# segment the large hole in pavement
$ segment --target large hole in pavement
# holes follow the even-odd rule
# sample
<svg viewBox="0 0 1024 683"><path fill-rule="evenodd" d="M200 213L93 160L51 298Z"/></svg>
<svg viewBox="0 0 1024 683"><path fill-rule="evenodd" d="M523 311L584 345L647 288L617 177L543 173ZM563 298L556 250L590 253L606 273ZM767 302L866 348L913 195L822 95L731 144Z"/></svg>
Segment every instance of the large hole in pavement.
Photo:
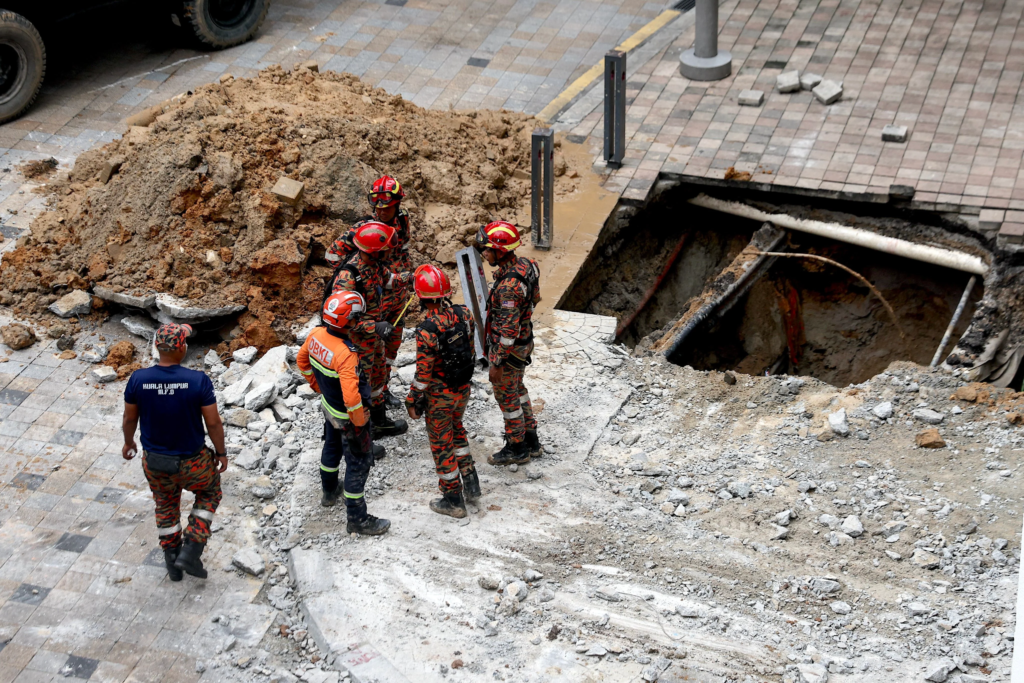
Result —
<svg viewBox="0 0 1024 683"><path fill-rule="evenodd" d="M719 308L694 330L673 354L671 361L703 370L733 370L749 374L808 375L837 386L863 382L898 359L929 365L969 279L969 274L797 232L787 232L779 249L788 252L820 255L843 264L871 282L894 308L903 336L879 299L862 282L835 266L804 258L777 258L727 310ZM701 294L747 245L760 223L670 200L633 216L628 226L596 248L562 303L562 308L617 317L621 328L653 289L653 294L631 323L621 329L618 340L631 347L652 345L661 338ZM979 281L945 351L949 352L969 323L974 306L984 292ZM673 265L665 267L682 241Z"/></svg>

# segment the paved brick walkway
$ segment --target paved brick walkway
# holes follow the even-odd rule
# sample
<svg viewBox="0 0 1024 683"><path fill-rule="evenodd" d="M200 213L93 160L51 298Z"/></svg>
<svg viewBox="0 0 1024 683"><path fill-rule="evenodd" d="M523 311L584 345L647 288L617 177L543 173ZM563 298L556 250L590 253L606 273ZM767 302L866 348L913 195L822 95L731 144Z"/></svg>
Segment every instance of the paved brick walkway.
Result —
<svg viewBox="0 0 1024 683"><path fill-rule="evenodd" d="M628 147L624 168L611 173L605 187L642 200L661 172L721 180L729 167L752 174L751 180L766 188L788 186L814 191L888 195L890 184L914 185L918 203L925 208L962 207L966 214L992 209L981 217L983 228L1008 230L1011 222L1024 229L1024 111L1020 107L1024 69L1024 5L1018 2L962 2L951 0L823 0L814 4L787 0L727 0L721 4L720 47L733 53L733 76L713 83L692 82L678 74L678 55L693 44L692 24L657 58L629 74ZM826 107L806 91L783 95L775 89L776 76L793 68L844 83L842 100ZM594 153L601 152L601 110L596 110L572 132L589 136ZM882 142L881 131L886 124L906 125L910 135L906 143ZM765 91L765 103L758 108L738 105L739 92L749 89Z"/></svg>
<svg viewBox="0 0 1024 683"><path fill-rule="evenodd" d="M139 462L121 459L121 415L123 382L98 389L82 376L90 366L77 360L59 360L51 341L8 354L0 365L0 683L86 680L108 682L182 682L218 679L215 671L203 676L196 672L197 657L210 656L226 636L223 625L210 622L213 614L231 615L238 642L251 647L259 642L273 612L268 606L252 603L263 582L220 571L238 546L232 530L216 534L210 545L210 578L204 583L188 577L178 584L168 581L156 535L152 499ZM230 512L234 502L228 494L220 512Z"/></svg>

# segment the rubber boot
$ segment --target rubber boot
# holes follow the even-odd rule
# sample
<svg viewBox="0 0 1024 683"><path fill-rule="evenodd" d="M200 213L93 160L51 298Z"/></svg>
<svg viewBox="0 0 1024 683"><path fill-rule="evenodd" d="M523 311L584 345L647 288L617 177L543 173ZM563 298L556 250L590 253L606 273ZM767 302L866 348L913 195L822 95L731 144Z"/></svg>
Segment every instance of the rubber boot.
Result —
<svg viewBox="0 0 1024 683"><path fill-rule="evenodd" d="M489 464L496 466L505 466L513 464L524 464L529 462L530 458L529 447L525 441L516 443L506 440L505 446L498 452L488 457Z"/></svg>
<svg viewBox="0 0 1024 683"><path fill-rule="evenodd" d="M205 548L205 544L190 540L186 540L180 550L174 564L175 567L194 577L206 579L208 575L208 571L204 568L200 558Z"/></svg>
<svg viewBox="0 0 1024 683"><path fill-rule="evenodd" d="M408 429L408 425L406 421L402 419L396 420L389 418L386 412L386 408L383 404L372 408L370 411L374 439L404 434Z"/></svg>
<svg viewBox="0 0 1024 683"><path fill-rule="evenodd" d="M531 430L527 429L525 432L525 443L528 445L531 458L541 458L543 451L537 433L536 429Z"/></svg>
<svg viewBox="0 0 1024 683"><path fill-rule="evenodd" d="M173 582L177 582L183 579L183 571L174 565L179 553L180 547L176 547L176 548L164 550L165 562L167 568L169 579Z"/></svg>
<svg viewBox="0 0 1024 683"><path fill-rule="evenodd" d="M359 522L350 519L347 524L347 533L351 534L356 533L362 535L381 535L388 531L390 524L389 520L378 518L368 514L365 519Z"/></svg>
<svg viewBox="0 0 1024 683"><path fill-rule="evenodd" d="M456 518L466 518L467 512L461 491L445 493L441 498L431 501L429 505L430 509L435 512L444 515Z"/></svg>
<svg viewBox="0 0 1024 683"><path fill-rule="evenodd" d="M323 491L321 501L321 507L332 507L337 504L339 498L341 493L341 487L339 486L332 491Z"/></svg>
<svg viewBox="0 0 1024 683"><path fill-rule="evenodd" d="M463 489L465 499L472 502L478 499L482 495L478 473L474 470L462 475Z"/></svg>

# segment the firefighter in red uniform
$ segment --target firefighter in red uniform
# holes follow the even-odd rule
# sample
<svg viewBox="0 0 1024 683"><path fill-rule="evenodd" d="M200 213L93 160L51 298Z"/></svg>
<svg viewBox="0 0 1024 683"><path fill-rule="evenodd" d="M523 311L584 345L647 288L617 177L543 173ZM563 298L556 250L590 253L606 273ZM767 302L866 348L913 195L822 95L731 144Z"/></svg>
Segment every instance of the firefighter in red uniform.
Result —
<svg viewBox="0 0 1024 683"><path fill-rule="evenodd" d="M385 256L394 243L396 229L372 220L356 229L351 240L357 251L345 258L346 252L333 247L328 253L329 261L336 256L338 264L325 289L325 304L327 295L344 291L353 291L362 295L366 302L366 311L352 329L350 338L357 348L362 369L366 372L371 389L370 414L375 438L404 434L409 429L405 420L392 420L387 416L383 393L386 386L386 367L384 359L385 342L394 332L394 325L387 320L384 305L384 293L411 280L411 272L395 273L385 265Z"/></svg>
<svg viewBox="0 0 1024 683"><path fill-rule="evenodd" d="M321 504L326 507L335 505L340 494L344 494L347 516L347 532L368 535L380 535L388 530L391 522L368 515L364 495L364 487L373 459L372 430L365 405L369 399L369 385L360 369L356 346L348 336L357 328L366 309L365 299L357 292L344 291L328 297L321 313L324 326L315 328L306 339L297 356L297 365L310 386L321 396L321 410L325 417L324 440L320 469L323 494ZM346 468L343 486L339 486L339 468L344 457Z"/></svg>
<svg viewBox="0 0 1024 683"><path fill-rule="evenodd" d="M475 245L489 265L497 268L487 305L486 343L490 380L505 421L506 443L502 450L488 458L489 464L501 466L528 462L531 457L541 457L541 448L529 395L523 383L524 369L531 361L531 354L534 347L532 317L534 307L540 299L538 265L530 259L516 256L514 250L522 244L517 227L505 221L496 221L482 227L477 235Z"/></svg>
<svg viewBox="0 0 1024 683"><path fill-rule="evenodd" d="M382 257L383 264L395 273L413 272L413 263L408 251L410 236L410 214L400 205L405 196L404 191L395 178L385 175L375 181L367 197L374 213L360 220L346 234L339 238L327 255L329 262L338 263L357 251L354 241L355 231L363 224L373 221L382 223L395 229L393 245ZM394 323L394 330L384 342L385 380L384 400L387 405L396 406L401 405L401 401L391 395L387 387L391 373L391 369L401 344L404 329L401 323L401 314L409 298L409 287L405 281L396 283L384 293L382 308L384 319Z"/></svg>
<svg viewBox="0 0 1024 683"><path fill-rule="evenodd" d="M450 278L439 268L430 264L417 267L414 276L414 290L428 316L416 329L416 374L406 401L409 417L415 420L425 415L429 443L438 477L438 483L442 498L430 502L431 511L461 519L467 515L464 499L475 500L481 495L480 485L462 419L470 397L470 383L475 365L474 324L472 317L464 306L452 304Z"/></svg>

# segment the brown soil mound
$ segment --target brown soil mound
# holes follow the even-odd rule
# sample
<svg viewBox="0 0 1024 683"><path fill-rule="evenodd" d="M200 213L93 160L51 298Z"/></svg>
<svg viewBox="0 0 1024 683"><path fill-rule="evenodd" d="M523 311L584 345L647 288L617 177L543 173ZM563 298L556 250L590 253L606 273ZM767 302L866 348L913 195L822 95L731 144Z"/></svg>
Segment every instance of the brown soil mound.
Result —
<svg viewBox="0 0 1024 683"><path fill-rule="evenodd" d="M501 111L428 111L346 74L291 72L273 66L255 77L208 85L172 101L148 128L133 126L123 138L80 156L69 176L50 184L59 201L33 223L31 234L2 259L1 288L19 294L15 308L22 314L40 312L61 286L84 288L101 285L116 292L170 292L199 306L246 304L239 341L263 346L290 337L287 322L314 313L328 268L322 255L336 237L368 212L366 194L373 179L386 172L397 177L405 188L413 223L411 249L414 261L453 262L454 252L467 244L480 224L500 217L524 225L529 221L530 134L536 122L528 116ZM282 176L305 183L301 198L294 207L270 191ZM561 158L556 192L576 190Z"/></svg>
<svg viewBox="0 0 1024 683"><path fill-rule="evenodd" d="M32 179L49 176L57 169L58 163L56 159L51 157L47 159L27 162L17 168L27 179Z"/></svg>

